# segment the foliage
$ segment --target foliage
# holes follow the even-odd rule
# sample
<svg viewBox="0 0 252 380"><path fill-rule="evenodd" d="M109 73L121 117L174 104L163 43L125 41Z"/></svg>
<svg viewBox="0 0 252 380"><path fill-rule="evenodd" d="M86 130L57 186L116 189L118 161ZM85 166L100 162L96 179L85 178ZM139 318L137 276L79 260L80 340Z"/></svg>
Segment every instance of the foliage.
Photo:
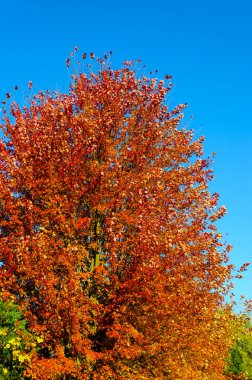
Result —
<svg viewBox="0 0 252 380"><path fill-rule="evenodd" d="M208 183L213 177L209 159L202 159L203 137L194 140L193 131L180 128L183 104L170 111L165 103L171 83L143 77L139 79L128 61L120 70L113 70L101 59L101 69L96 73L76 75L71 85L69 94L38 93L23 111L16 103L11 105L11 116L6 112L2 127L4 136L0 146L0 259L3 263L0 274L0 285L16 296L16 302L25 309L25 317L32 332L45 337L36 355L32 356L30 375L37 379L109 379L161 379L222 379L225 360L231 341L229 312L222 314L217 311L223 306L224 285L230 278L230 267L226 265L229 248L224 245L214 223L225 214L225 207L218 208L218 195L209 193Z"/></svg>
<svg viewBox="0 0 252 380"><path fill-rule="evenodd" d="M252 380L252 340L251 325L251 321L247 319L245 321L242 318L241 321L237 320L236 329L236 340L234 345L230 351L230 355L227 361L228 367L226 373L230 375L230 377L239 378L248 380Z"/></svg>
<svg viewBox="0 0 252 380"><path fill-rule="evenodd" d="M32 352L36 346L35 339L26 327L26 321L22 318L22 314L18 309L17 305L14 304L12 299L5 301L0 298L0 379L23 379L23 374L30 362Z"/></svg>

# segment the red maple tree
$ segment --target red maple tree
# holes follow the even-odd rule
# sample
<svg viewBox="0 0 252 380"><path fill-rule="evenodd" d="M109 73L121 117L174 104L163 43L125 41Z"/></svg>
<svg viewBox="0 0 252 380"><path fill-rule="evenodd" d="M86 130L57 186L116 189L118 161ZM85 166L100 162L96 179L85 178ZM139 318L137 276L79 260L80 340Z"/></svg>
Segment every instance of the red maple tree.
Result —
<svg viewBox="0 0 252 380"><path fill-rule="evenodd" d="M13 103L10 117L6 114L2 127L4 134L0 147L0 258L1 262L0 283L6 294L14 295L17 303L24 308L27 325L32 332L43 337L40 347L27 365L27 376L36 379L201 379L222 379L225 356L230 343L228 314L222 312L224 283L230 278L230 271L226 264L228 247L224 246L213 222L225 213L225 207L217 207L218 195L209 193L208 183L213 177L209 160L202 158L203 137L194 141L193 131L179 127L183 104L170 111L165 102L170 86L163 81L144 77L139 78L131 67L131 62L125 63L122 69L114 70L105 65L96 73L78 75L72 83L68 94L39 93L24 109Z"/></svg>

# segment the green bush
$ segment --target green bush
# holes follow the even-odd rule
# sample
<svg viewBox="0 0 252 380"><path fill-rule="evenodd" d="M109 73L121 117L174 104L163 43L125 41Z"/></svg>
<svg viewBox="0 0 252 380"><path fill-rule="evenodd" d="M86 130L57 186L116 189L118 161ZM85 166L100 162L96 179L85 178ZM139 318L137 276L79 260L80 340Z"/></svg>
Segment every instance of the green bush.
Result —
<svg viewBox="0 0 252 380"><path fill-rule="evenodd" d="M34 350L36 345L35 338L27 329L25 319L23 319L21 310L19 312L18 306L11 300L7 302L0 300L0 379L13 380L20 380L25 379L23 374L28 365L29 365L31 352Z"/></svg>
<svg viewBox="0 0 252 380"><path fill-rule="evenodd" d="M233 375L241 377L247 380L252 380L252 327L250 321L246 321L242 326L238 328L237 338L234 347L230 351L230 356L227 361L227 369L226 373L230 375L234 374Z"/></svg>

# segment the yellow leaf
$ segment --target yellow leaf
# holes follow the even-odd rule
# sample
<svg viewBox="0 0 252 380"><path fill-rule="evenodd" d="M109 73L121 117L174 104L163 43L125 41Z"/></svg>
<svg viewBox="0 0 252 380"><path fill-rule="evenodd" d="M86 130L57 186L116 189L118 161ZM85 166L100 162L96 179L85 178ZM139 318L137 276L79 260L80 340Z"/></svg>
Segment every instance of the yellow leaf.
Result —
<svg viewBox="0 0 252 380"><path fill-rule="evenodd" d="M19 355L18 358L19 362L22 363L23 363L26 358L25 356L21 355Z"/></svg>

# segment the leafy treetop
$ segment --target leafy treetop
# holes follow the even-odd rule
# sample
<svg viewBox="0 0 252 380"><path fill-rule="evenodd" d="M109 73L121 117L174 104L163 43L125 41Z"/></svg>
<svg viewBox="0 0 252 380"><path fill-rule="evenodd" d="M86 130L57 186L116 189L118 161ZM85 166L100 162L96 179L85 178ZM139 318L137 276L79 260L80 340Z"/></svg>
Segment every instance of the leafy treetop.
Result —
<svg viewBox="0 0 252 380"><path fill-rule="evenodd" d="M115 70L106 65L106 57L97 73L75 75L68 94L39 92L23 110L15 102L11 106L11 116L6 112L2 128L4 136L0 144L0 258L1 262L0 282L3 289L15 296L16 302L25 309L25 317L31 331L44 337L40 350L33 356L29 374L36 379L204 379L221 379L231 338L228 313L217 312L223 303L224 286L230 278L230 267L226 265L229 248L224 246L214 223L226 213L225 207L217 207L218 195L209 193L208 183L213 177L210 161L202 157L203 137L194 140L192 131L179 127L184 105L169 111L165 100L171 84L154 78L138 77L128 61L121 69Z"/></svg>

